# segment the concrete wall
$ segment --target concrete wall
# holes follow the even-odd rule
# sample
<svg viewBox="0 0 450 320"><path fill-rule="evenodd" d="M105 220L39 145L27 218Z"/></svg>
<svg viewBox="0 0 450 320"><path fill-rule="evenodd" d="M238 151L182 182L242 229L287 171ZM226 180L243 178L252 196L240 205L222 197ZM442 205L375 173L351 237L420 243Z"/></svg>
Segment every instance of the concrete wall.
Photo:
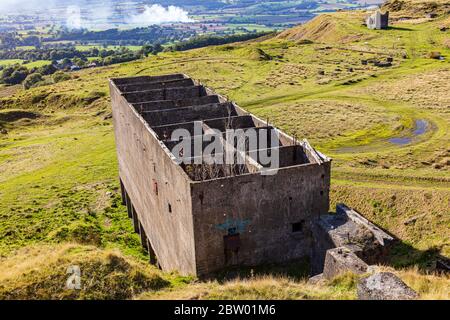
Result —
<svg viewBox="0 0 450 320"><path fill-rule="evenodd" d="M195 248L198 274L205 274L218 270L227 265L255 265L267 262L281 262L310 255L311 247L310 220L319 215L327 213L329 208L330 162L326 162L322 165L314 164L304 165L280 169L277 175L267 176L256 174L250 174L227 178L201 182L192 184L192 201L194 220ZM228 237L229 229L233 229L231 233L239 233L239 250L226 258L224 237ZM293 224L300 224L299 232L293 232Z"/></svg>
<svg viewBox="0 0 450 320"><path fill-rule="evenodd" d="M387 29L389 25L389 11L384 14L382 14L379 10L366 18L366 24L369 29Z"/></svg>
<svg viewBox="0 0 450 320"><path fill-rule="evenodd" d="M251 116L237 116L233 117L224 119L208 120L202 121L207 127L217 129L223 132L225 131L227 127L226 125L230 122L229 119L231 119L231 128L248 128L253 126L254 124ZM172 124L166 125L156 126L152 127L161 139L169 139L171 136L173 131L179 128L187 129L192 136L194 133L194 122L187 122L185 123Z"/></svg>
<svg viewBox="0 0 450 320"><path fill-rule="evenodd" d="M178 79L176 80L172 80L167 82L162 85L159 83L143 83L127 84L117 85L118 89L123 93L128 92L133 92L150 90L155 89L161 89L161 87L168 88L185 87L190 86L194 86L195 84L193 80L191 79Z"/></svg>
<svg viewBox="0 0 450 320"><path fill-rule="evenodd" d="M324 271L325 258L330 249L338 247L346 247L351 250L354 254L367 263L372 264L382 263L387 256L395 240L394 238L366 219L362 215L342 204L336 205L336 214L322 215L312 223L311 227L313 231L313 250L311 258L312 275L319 274Z"/></svg>
<svg viewBox="0 0 450 320"><path fill-rule="evenodd" d="M338 247L327 251L325 260L323 273L323 277L327 279L332 279L337 276L346 273L365 274L369 266L362 260L351 250L345 247Z"/></svg>
<svg viewBox="0 0 450 320"><path fill-rule="evenodd" d="M211 96L205 96L194 98L178 100L164 100L148 102L141 103L137 103L133 105L139 112L152 111L168 109L173 108L178 108L188 106L197 105L201 105L215 103L219 103L219 98L215 94Z"/></svg>
<svg viewBox="0 0 450 320"><path fill-rule="evenodd" d="M175 100L196 98L201 97L206 95L205 87L199 86L193 86L189 87L174 88L160 89L155 89L146 91L142 91L134 93L124 93L123 95L129 103L140 103L148 101L163 100Z"/></svg>
<svg viewBox="0 0 450 320"><path fill-rule="evenodd" d="M313 150L306 141L300 143L277 129L282 147L278 148L283 167L274 175L261 175L258 171L264 167L247 156L245 170L236 170L238 176L229 176L233 168L223 167L225 178L207 180L203 177L189 179L190 167L176 165L174 157L164 143L175 128L186 128L193 134L194 120L204 119L203 134L207 134L210 127L224 131L228 128L264 128L271 124L245 112L235 104L225 103L225 98L218 95L207 99L206 94L215 94L212 90L186 80L184 75L161 76L162 82L157 84L158 78L141 77L133 79L115 79L110 84L120 177L136 231L140 232L145 244L145 237L150 240L149 252L152 261L155 252L163 271L177 270L184 274L205 275L231 265L254 265L265 263L283 262L311 255L312 245L311 220L328 212L331 161ZM146 89L144 91L121 94L116 85L124 90ZM204 101L218 101L223 104L210 104L205 106ZM226 106L232 105L231 117ZM187 86L178 87L179 83Z"/></svg>
<svg viewBox="0 0 450 320"><path fill-rule="evenodd" d="M132 204L158 258L158 262L165 271L177 270L184 274L196 274L195 261L193 223L191 208L190 183L184 171L172 161L169 155L161 145L149 127L136 111L130 106L111 82L110 88L111 93L113 117L120 177L131 200ZM172 208L169 213L169 204Z"/></svg>
<svg viewBox="0 0 450 320"><path fill-rule="evenodd" d="M173 74L157 76L139 76L129 77L117 78L111 79L115 84L119 86L127 84L134 84L146 82L151 83L165 81L170 81L178 79L183 79L187 77L183 74L177 73L179 74Z"/></svg>
<svg viewBox="0 0 450 320"><path fill-rule="evenodd" d="M203 120L205 119L218 118L237 116L236 112L230 103L222 103L220 104L211 104L172 109L156 111L145 112L142 114L145 120L152 126L157 126L169 124L188 122Z"/></svg>

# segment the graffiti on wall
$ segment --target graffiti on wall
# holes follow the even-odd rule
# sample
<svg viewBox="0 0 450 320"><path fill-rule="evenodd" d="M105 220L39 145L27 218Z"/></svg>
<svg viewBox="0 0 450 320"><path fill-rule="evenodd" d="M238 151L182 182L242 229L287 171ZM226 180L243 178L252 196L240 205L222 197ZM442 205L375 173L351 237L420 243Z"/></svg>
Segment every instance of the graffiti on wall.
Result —
<svg viewBox="0 0 450 320"><path fill-rule="evenodd" d="M251 221L249 220L245 220L237 218L236 219L228 217L224 223L216 225L216 228L219 230L225 231L230 235L243 233L248 225L249 225Z"/></svg>

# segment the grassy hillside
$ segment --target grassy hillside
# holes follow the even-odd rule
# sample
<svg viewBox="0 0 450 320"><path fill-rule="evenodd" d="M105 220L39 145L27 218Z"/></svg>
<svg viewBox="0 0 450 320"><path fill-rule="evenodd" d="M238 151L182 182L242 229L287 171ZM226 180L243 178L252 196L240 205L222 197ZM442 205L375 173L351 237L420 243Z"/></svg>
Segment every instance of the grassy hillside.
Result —
<svg viewBox="0 0 450 320"><path fill-rule="evenodd" d="M438 254L450 257L450 145L449 141L450 101L450 33L438 29L449 20L446 14L434 19L397 21L389 30L368 30L360 24L365 12L341 12L318 17L306 25L290 30L272 39L199 49L180 53L166 53L144 60L119 65L81 71L71 80L25 91L16 87L0 88L0 168L0 297L75 298L162 298L351 298L355 296L352 276L314 287L301 280L274 277L241 281L201 283L177 276L164 274L145 263L146 258L119 198L116 157L108 93L108 77L184 72L234 100L247 110L270 121L292 135L308 138L315 147L333 158L331 203L345 202L404 241L392 254L391 264L398 268L418 265L421 271L397 271L401 277L414 283L424 298L441 297L449 286L448 278L422 274L433 267L434 257ZM118 288L112 290L103 282L80 293L67 293L62 288L66 265L79 263L95 280L99 271L113 277ZM386 68L363 64L361 60L384 60L393 56L393 66ZM430 52L440 52L446 59L442 61L428 57ZM111 262L111 255L122 261L118 266ZM65 262L56 269L54 260Z"/></svg>

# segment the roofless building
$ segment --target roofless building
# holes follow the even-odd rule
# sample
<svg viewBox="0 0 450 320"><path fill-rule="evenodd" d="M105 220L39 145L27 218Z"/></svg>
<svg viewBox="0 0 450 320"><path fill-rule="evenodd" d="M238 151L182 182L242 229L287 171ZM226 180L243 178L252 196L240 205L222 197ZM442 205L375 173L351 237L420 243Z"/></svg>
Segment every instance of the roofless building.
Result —
<svg viewBox="0 0 450 320"><path fill-rule="evenodd" d="M122 194L136 230L141 235L143 246L149 250L151 262L156 263L165 271L177 270L182 274L205 275L232 265L253 265L287 261L311 255L312 246L311 221L328 212L331 160L310 146L306 140L298 141L255 116L246 112L234 103L183 74L112 79L110 85L114 126ZM235 152L244 160L239 164L210 164L208 156L186 153L190 145L205 151L213 132L221 145L238 150L236 141L230 141L227 131L239 129L256 132L256 143L243 143L246 147L243 152ZM278 156L276 168L265 163L262 153ZM177 130L190 133L190 137L181 148ZM222 157L221 153L216 150L211 154ZM260 134L264 130L277 134Z"/></svg>

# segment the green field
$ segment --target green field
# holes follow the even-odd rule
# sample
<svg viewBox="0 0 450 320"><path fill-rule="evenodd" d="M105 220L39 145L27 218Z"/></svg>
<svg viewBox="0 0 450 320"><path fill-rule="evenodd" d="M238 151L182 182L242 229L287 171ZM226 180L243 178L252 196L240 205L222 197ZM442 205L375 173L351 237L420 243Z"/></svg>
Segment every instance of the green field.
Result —
<svg viewBox="0 0 450 320"><path fill-rule="evenodd" d="M28 68L28 69L37 68L42 66L47 65L51 63L51 61L41 60L31 62L24 64L23 65L24 60L18 59L3 59L5 60L0 60L0 66L4 66L3 67L12 65L19 64L24 66Z"/></svg>
<svg viewBox="0 0 450 320"><path fill-rule="evenodd" d="M5 60L0 60L0 66L8 66L16 64L22 64L23 62L23 60L19 59L3 59Z"/></svg>
<svg viewBox="0 0 450 320"><path fill-rule="evenodd" d="M96 48L100 50L104 49L109 50L117 50L121 48L122 46L114 46L108 45L110 46L105 46L93 44L91 45L76 45L75 48L80 51L88 51L92 49ZM141 46L133 46L129 45L131 46L123 46L124 47L132 51L137 51L141 49L143 47Z"/></svg>
<svg viewBox="0 0 450 320"><path fill-rule="evenodd" d="M46 45L57 44L74 45L76 49L76 50L83 51L88 51L94 48L96 48L100 50L106 49L107 50L117 50L123 47L133 51L137 51L141 49L142 47L143 46L138 46L128 45L124 46L114 45L108 45L104 46L100 44L91 44L79 45L75 43L72 41L53 41L51 42L45 42L42 44ZM26 47L17 47L18 49L29 50L34 49L34 47L28 46Z"/></svg>
<svg viewBox="0 0 450 320"><path fill-rule="evenodd" d="M326 283L313 286L287 272L241 280L201 282L161 272L145 263L146 257L119 198L117 165L108 92L108 77L151 75L184 72L233 100L247 110L265 119L298 138L307 138L317 149L333 158L331 200L348 204L402 240L393 252L390 262L402 279L420 293L421 298L449 299L450 277L427 274L437 253L450 258L450 112L450 48L445 44L449 33L438 31L438 27L448 20L448 16L429 22L416 23L400 22L389 30L371 31L361 26L362 12L342 12L324 16L272 39L162 54L143 60L78 72L75 79L56 84L8 94L0 94L0 126L9 132L0 136L0 256L0 283L0 297L26 297L26 289L40 286L42 298L80 298L93 297L213 299L230 298L352 299L356 297L356 276L347 275ZM55 266L59 258L65 266L77 262L94 274L99 284L88 292L68 294L54 288L52 280L64 277L65 269ZM126 285L122 287L112 280L113 290L103 281L96 268L109 278L119 269ZM392 67L384 68L361 64L361 60L372 59L385 60L388 55L394 58ZM429 51L438 51L447 59L443 61L427 58ZM426 123L425 131L415 135L417 120ZM31 262L17 267L18 261L31 261L40 266L34 274ZM392 143L391 138L408 138L407 144Z"/></svg>
<svg viewBox="0 0 450 320"><path fill-rule="evenodd" d="M29 50L33 50L37 48L34 46L17 46L16 49L19 50L26 50L24 51Z"/></svg>

